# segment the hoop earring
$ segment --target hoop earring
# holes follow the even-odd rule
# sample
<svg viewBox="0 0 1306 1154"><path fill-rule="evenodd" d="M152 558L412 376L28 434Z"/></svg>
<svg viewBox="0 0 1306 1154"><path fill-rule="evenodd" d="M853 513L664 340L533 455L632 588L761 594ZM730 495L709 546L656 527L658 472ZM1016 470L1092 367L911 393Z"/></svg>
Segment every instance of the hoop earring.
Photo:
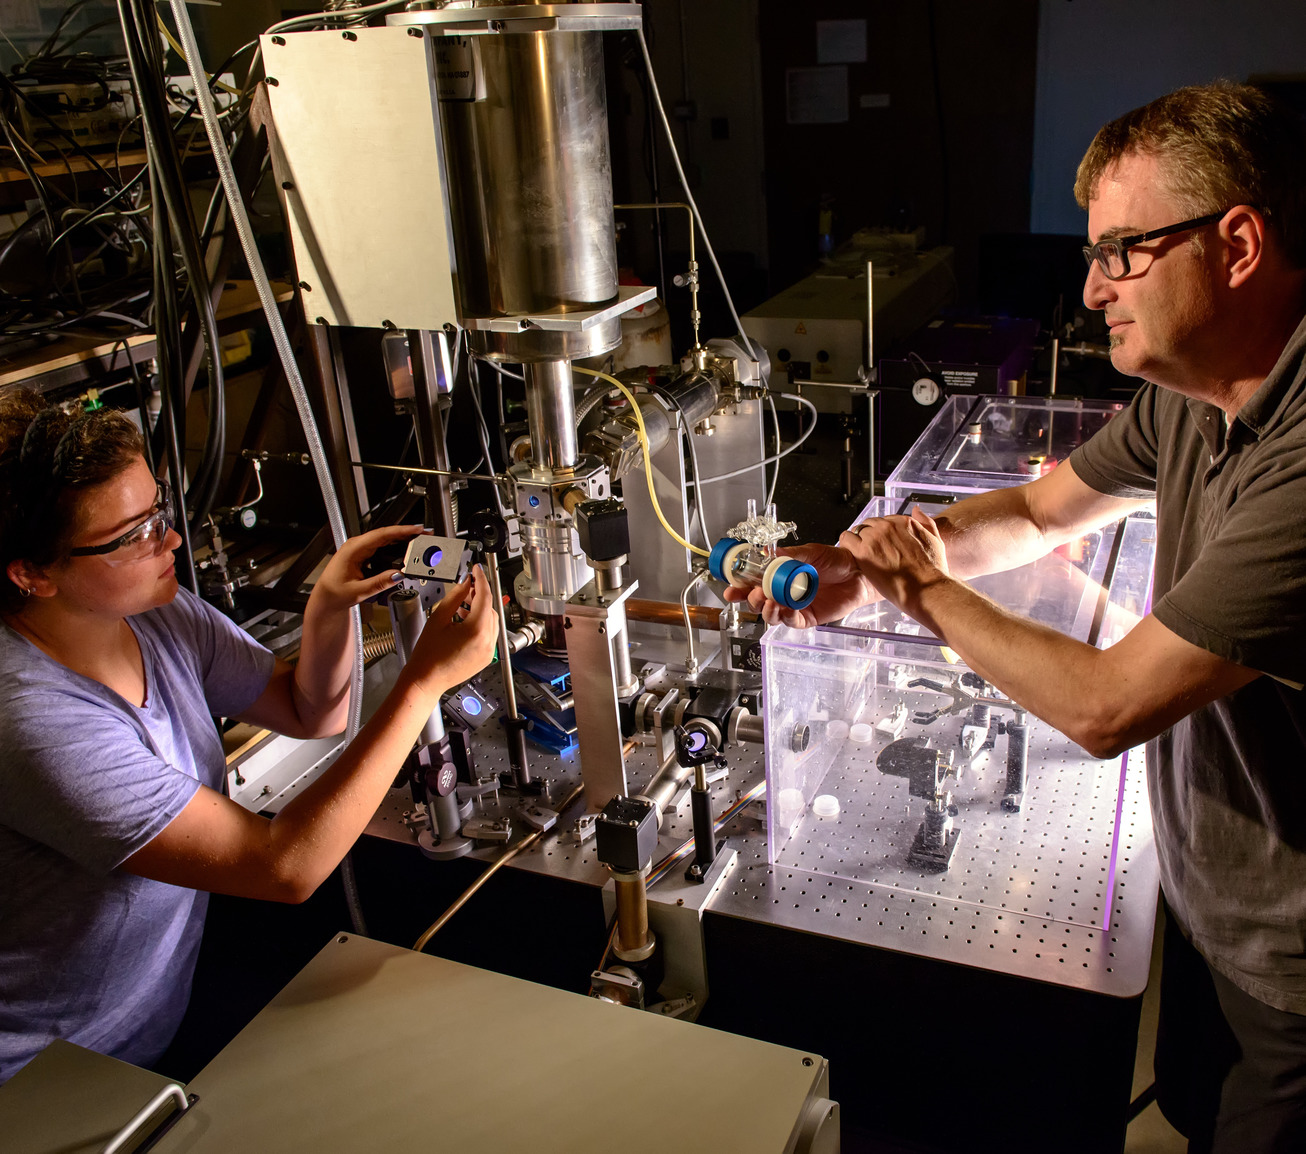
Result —
<svg viewBox="0 0 1306 1154"><path fill-rule="evenodd" d="M19 586L20 595L24 598L28 598L31 596L32 590L26 586Z"/></svg>

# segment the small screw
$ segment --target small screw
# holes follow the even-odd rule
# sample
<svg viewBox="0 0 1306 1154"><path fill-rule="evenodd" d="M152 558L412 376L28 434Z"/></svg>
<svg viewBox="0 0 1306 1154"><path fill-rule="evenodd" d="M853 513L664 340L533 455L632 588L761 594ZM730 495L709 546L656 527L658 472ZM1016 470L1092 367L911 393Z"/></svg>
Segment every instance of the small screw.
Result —
<svg viewBox="0 0 1306 1154"><path fill-rule="evenodd" d="M266 79L266 83L271 86L278 86L279 82L277 78L269 76Z"/></svg>
<svg viewBox="0 0 1306 1154"><path fill-rule="evenodd" d="M324 326L328 324L327 320L324 316L319 316L315 318L315 324L322 325Z"/></svg>
<svg viewBox="0 0 1306 1154"><path fill-rule="evenodd" d="M286 42L284 38L280 36L274 36L271 38L274 45L284 46Z"/></svg>
<svg viewBox="0 0 1306 1154"><path fill-rule="evenodd" d="M422 30L410 26L407 30L407 34L412 37L419 38L423 36Z"/></svg>
<svg viewBox="0 0 1306 1154"><path fill-rule="evenodd" d="M600 623L598 626L598 631L600 635L606 635L606 627L604 623Z"/></svg>
<svg viewBox="0 0 1306 1154"><path fill-rule="evenodd" d="M681 898L676 901L677 906L684 906L684 900L685 899Z"/></svg>
<svg viewBox="0 0 1306 1154"><path fill-rule="evenodd" d="M810 1067L814 1065L814 1060L809 1057L804 1057L802 1060L802 1064L806 1067Z"/></svg>
<svg viewBox="0 0 1306 1154"><path fill-rule="evenodd" d="M288 180L281 183L281 188L288 191L293 190L295 186L291 181Z"/></svg>
<svg viewBox="0 0 1306 1154"><path fill-rule="evenodd" d="M572 622L570 618L564 618L564 628L568 629L572 628Z"/></svg>
<svg viewBox="0 0 1306 1154"><path fill-rule="evenodd" d="M349 940L347 935L341 934L337 939L338 944L345 944Z"/></svg>
<svg viewBox="0 0 1306 1154"><path fill-rule="evenodd" d="M393 322L387 319L383 319L381 322L382 328L388 331L395 331L397 327Z"/></svg>
<svg viewBox="0 0 1306 1154"><path fill-rule="evenodd" d="M505 27L505 22L501 20L492 20L489 25L491 31L496 32L502 32Z"/></svg>
<svg viewBox="0 0 1306 1154"><path fill-rule="evenodd" d="M357 41L357 35L349 30L342 33L343 40L349 41Z"/></svg>
<svg viewBox="0 0 1306 1154"><path fill-rule="evenodd" d="M301 280L298 286L304 291L312 291L312 286L308 282Z"/></svg>

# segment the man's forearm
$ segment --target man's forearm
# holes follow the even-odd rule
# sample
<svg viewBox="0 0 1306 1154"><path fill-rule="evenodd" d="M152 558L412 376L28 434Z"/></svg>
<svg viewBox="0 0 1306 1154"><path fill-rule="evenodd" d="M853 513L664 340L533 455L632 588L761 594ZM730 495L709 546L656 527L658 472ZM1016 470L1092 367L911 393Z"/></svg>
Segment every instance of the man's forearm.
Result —
<svg viewBox="0 0 1306 1154"><path fill-rule="evenodd" d="M966 579L1019 567L1044 555L1054 547L1057 542L1049 543L1041 529L1033 521L1021 487L995 490L964 499L937 516L935 520L947 550L949 569L955 575Z"/></svg>
<svg viewBox="0 0 1306 1154"><path fill-rule="evenodd" d="M1110 742L1102 733L1102 720L1112 713L1101 692L1103 652L1036 622L1006 610L955 578L944 578L921 589L905 610L956 651L970 668L1017 703L1092 752L1105 753Z"/></svg>
<svg viewBox="0 0 1306 1154"><path fill-rule="evenodd" d="M1068 461L1034 482L971 496L942 512L935 520L946 548L949 572L964 579L1011 569L1039 558L1057 547L1145 506L1147 501L1112 497L1092 489L1079 478Z"/></svg>

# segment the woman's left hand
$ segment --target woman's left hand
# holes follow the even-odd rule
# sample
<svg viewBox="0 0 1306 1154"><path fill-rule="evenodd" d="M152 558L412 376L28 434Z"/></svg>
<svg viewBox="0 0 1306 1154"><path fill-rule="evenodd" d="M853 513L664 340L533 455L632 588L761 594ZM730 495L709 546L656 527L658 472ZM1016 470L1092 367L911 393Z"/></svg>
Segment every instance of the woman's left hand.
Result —
<svg viewBox="0 0 1306 1154"><path fill-rule="evenodd" d="M399 570L389 569L371 577L364 573L363 565L378 549L396 542L409 540L425 531L421 525L404 525L379 528L348 539L329 561L314 587L312 595L326 612L347 610L393 587Z"/></svg>

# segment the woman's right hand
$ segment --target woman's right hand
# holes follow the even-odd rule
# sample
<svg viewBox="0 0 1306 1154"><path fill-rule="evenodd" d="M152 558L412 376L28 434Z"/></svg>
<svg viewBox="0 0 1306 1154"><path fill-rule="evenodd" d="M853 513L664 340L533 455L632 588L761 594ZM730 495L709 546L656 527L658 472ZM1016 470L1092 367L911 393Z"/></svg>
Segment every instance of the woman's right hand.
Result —
<svg viewBox="0 0 1306 1154"><path fill-rule="evenodd" d="M433 607L404 671L435 697L472 677L491 661L498 637L498 618L488 583L480 566L476 566L466 582L451 588L442 601Z"/></svg>

